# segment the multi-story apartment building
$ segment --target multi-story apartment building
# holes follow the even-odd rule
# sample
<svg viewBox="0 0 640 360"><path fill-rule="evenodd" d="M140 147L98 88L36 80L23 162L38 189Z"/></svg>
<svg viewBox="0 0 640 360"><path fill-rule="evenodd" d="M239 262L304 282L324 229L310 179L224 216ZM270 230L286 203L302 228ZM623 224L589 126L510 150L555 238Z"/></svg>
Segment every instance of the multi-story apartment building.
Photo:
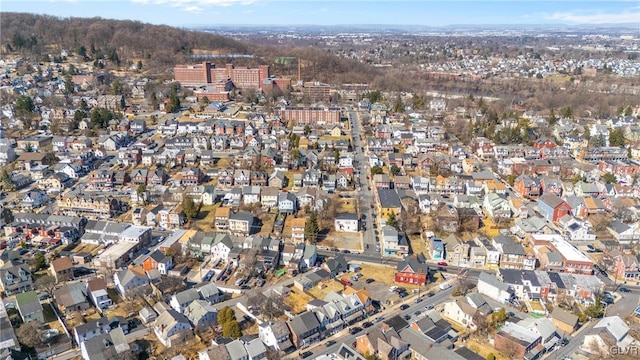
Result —
<svg viewBox="0 0 640 360"><path fill-rule="evenodd" d="M225 68L216 68L215 64L208 62L203 62L202 64L188 65L176 65L174 68L174 79L184 85L195 85L223 83L230 79L234 86L240 88L260 88L264 80L269 78L269 65L261 65L257 68L237 67L231 64L226 64Z"/></svg>

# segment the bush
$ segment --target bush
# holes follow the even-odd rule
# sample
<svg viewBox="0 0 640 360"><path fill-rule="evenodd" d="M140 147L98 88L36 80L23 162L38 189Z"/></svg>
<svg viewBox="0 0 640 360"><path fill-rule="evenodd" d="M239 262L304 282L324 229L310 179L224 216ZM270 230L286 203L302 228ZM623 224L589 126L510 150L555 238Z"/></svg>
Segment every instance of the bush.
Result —
<svg viewBox="0 0 640 360"><path fill-rule="evenodd" d="M495 355L493 353L489 353L486 358L486 360L495 360Z"/></svg>

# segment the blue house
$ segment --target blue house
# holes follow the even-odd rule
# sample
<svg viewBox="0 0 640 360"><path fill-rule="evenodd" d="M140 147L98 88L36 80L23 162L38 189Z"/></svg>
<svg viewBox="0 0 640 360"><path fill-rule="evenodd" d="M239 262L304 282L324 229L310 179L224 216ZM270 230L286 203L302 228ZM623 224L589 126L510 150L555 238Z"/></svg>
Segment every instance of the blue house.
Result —
<svg viewBox="0 0 640 360"><path fill-rule="evenodd" d="M442 239L433 237L431 240L431 245L432 259L436 260L440 260L444 259L445 254L444 251L444 243Z"/></svg>

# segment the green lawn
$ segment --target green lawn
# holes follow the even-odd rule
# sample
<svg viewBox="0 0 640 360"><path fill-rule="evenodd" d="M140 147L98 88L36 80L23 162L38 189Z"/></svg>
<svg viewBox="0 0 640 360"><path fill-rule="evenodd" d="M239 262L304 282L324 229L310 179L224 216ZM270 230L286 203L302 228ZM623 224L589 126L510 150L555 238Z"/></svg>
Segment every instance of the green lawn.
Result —
<svg viewBox="0 0 640 360"><path fill-rule="evenodd" d="M50 322L58 320L55 314L55 313L50 304L46 303L42 305L43 307L43 311L45 322Z"/></svg>

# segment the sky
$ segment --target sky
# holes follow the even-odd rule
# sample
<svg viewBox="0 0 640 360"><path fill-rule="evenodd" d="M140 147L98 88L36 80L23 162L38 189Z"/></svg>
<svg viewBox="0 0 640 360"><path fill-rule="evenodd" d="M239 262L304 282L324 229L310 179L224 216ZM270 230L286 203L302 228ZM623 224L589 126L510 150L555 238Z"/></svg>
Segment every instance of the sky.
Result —
<svg viewBox="0 0 640 360"><path fill-rule="evenodd" d="M383 1L355 0L140 0L1 0L0 7L1 12L25 12L65 17L99 17L111 19L136 20L149 23L183 27L191 27L225 25L356 25L360 24L444 26L448 25L535 24L637 24L640 28L640 0L621 0L599 1L585 0L543 1L507 0L389 0Z"/></svg>

